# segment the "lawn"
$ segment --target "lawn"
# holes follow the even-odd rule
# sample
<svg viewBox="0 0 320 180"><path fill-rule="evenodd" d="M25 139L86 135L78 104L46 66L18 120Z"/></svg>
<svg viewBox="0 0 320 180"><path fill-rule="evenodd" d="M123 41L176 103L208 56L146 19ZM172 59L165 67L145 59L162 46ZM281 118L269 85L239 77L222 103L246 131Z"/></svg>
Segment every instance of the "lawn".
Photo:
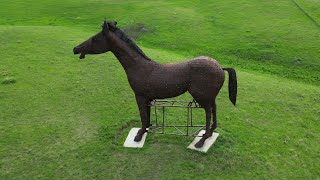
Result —
<svg viewBox="0 0 320 180"><path fill-rule="evenodd" d="M230 1L158 1L151 2L135 1L126 2L122 1L7 1L3 0L0 10L0 97L0 179L170 179L254 179L316 179L320 177L320 147L319 142L320 118L320 49L320 28L290 1ZM200 153L186 149L193 138L150 134L143 149L123 149L122 145L131 127L139 125L139 117L133 93L128 84L124 70L112 54L89 56L82 62L72 54L72 48L100 30L100 25L104 17L117 20L119 25L135 38L138 44L150 58L163 63L182 61L200 55L205 55L215 58L224 66L233 66L238 72L238 104L235 108L228 99L227 82L218 98L218 131L220 135L217 141L207 154ZM298 1L317 20L319 10L309 7L319 7L319 3L315 1ZM202 111L196 111L197 122L203 122L204 115ZM183 118L185 112L177 111L171 118ZM180 99L191 99L190 95L184 94Z"/></svg>

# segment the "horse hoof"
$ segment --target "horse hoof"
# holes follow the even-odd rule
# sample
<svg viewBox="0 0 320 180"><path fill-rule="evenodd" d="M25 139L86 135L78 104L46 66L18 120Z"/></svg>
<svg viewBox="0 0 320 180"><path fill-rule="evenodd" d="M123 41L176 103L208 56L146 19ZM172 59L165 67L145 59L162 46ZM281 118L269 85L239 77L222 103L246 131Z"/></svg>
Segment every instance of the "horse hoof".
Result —
<svg viewBox="0 0 320 180"><path fill-rule="evenodd" d="M202 140L198 141L195 145L196 148L200 148L203 147L204 143L204 141L200 141Z"/></svg>
<svg viewBox="0 0 320 180"><path fill-rule="evenodd" d="M142 135L136 135L134 139L135 142L140 142L142 138Z"/></svg>

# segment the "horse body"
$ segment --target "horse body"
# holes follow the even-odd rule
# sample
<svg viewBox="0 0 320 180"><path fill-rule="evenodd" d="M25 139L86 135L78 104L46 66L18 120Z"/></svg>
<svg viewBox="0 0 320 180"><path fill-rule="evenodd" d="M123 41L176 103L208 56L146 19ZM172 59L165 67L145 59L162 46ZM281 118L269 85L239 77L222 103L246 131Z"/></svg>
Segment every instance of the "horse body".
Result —
<svg viewBox="0 0 320 180"><path fill-rule="evenodd" d="M135 69L127 72L128 80L134 92L138 95L147 97L150 99L158 99L175 97L180 95L188 91L193 94L200 98L196 99L201 104L202 103L201 99L207 100L209 99L214 100L215 93L217 89L221 87L224 81L224 72L219 66L218 62L208 57L197 57L195 59L183 62L177 63L163 64L153 63L149 63L147 67L141 68L140 71ZM136 74L133 77L132 73ZM212 82L210 84L207 82Z"/></svg>
<svg viewBox="0 0 320 180"><path fill-rule="evenodd" d="M225 80L224 70L228 71L229 75L229 98L235 106L236 101L237 87L236 75L233 68L221 68L217 61L209 57L201 56L185 62L165 64L160 64L147 57L121 30L116 27L117 22L104 22L102 31L78 46L74 48L74 54L81 54L80 59L84 58L86 54L98 54L110 51L115 55L125 70L130 85L135 94L137 104L139 109L142 125L142 127L135 137L135 141L140 141L148 126L150 126L150 108L149 104L150 100L175 97L188 91L193 97L204 109L206 113L206 132L200 140L195 146L202 147L206 139L212 135L213 130L217 127L216 114L216 105L215 100ZM213 122L210 129L210 124L211 118Z"/></svg>

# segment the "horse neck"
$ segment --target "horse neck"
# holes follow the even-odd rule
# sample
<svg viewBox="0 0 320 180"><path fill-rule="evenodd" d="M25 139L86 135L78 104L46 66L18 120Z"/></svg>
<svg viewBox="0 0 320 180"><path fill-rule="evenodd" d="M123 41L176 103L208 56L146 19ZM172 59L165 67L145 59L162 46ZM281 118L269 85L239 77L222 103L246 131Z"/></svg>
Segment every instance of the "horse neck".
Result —
<svg viewBox="0 0 320 180"><path fill-rule="evenodd" d="M144 57L134 50L126 43L117 37L114 33L110 33L110 38L112 46L111 49L112 52L117 58L118 59L125 70L125 71L129 71L128 70L138 66L143 66L148 60L144 58Z"/></svg>

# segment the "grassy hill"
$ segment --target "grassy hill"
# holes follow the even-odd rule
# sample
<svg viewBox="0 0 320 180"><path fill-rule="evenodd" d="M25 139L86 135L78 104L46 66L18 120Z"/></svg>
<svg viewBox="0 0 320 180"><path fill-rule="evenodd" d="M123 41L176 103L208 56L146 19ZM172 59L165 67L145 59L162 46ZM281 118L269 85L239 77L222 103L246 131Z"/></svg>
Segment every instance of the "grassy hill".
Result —
<svg viewBox="0 0 320 180"><path fill-rule="evenodd" d="M1 10L0 24L13 25L67 26L77 28L83 28L95 32L104 18L117 20L122 27L130 27L140 35L140 44L146 47L170 50L188 56L208 55L217 59L224 64L277 75L288 78L319 85L320 80L318 74L320 70L319 60L320 52L318 47L320 43L320 29L291 1L232 1L181 1L152 1L148 2L134 1L127 2L123 1L63 1L59 0L42 2L43 1L8 1L4 0ZM303 6L315 14L316 20L319 4L315 1L299 0ZM145 29L141 32L137 29L137 24L143 24Z"/></svg>
<svg viewBox="0 0 320 180"><path fill-rule="evenodd" d="M165 1L148 2L136 1L41 1L4 1L0 8L0 103L0 179L28 179L49 178L84 179L88 178L109 179L148 179L229 178L237 179L258 178L291 178L315 179L320 177L319 167L320 112L319 61L320 29L290 1L228 1L203 2ZM225 85L218 99L218 131L220 135L216 144L206 155L186 149L193 138L149 134L144 149L129 149L121 147L131 126L139 126L139 117L133 93L130 88L122 68L112 54L88 56L85 61L80 61L72 53L72 48L99 30L99 25L105 17L118 20L119 25L135 38L146 54L160 62L177 62L199 55L206 55L216 58L224 66L234 66L238 73L239 94L238 104L235 109L227 98L227 86ZM196 113L197 122L203 122L203 112ZM183 118L184 111L176 111L174 118ZM178 98L191 99L190 95L186 94ZM118 131L127 124L130 125L122 131ZM313 1L304 1L309 4Z"/></svg>

